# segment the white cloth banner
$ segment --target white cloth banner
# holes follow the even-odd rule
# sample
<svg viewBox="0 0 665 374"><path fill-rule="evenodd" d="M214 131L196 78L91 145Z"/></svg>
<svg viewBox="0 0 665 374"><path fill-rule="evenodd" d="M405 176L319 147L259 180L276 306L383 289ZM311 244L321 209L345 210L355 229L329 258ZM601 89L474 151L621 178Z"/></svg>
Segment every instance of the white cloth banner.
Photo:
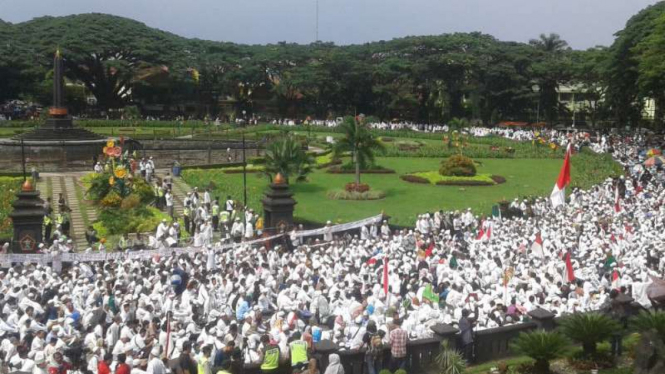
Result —
<svg viewBox="0 0 665 374"><path fill-rule="evenodd" d="M121 261L128 259L150 259L150 258L185 254L194 254L207 251L202 247L191 247L164 248L149 250L123 252L85 253L63 253L55 255L51 254L0 254L0 267L7 266L12 263L33 263L43 265L53 262L54 258L59 257L59 262L88 262ZM329 231L335 233L349 230L361 227L366 225L381 222L383 215L379 215L368 218L359 221L311 230L302 231L296 233L296 237L303 237L321 235ZM220 251L232 248L247 246L272 240L288 234L279 234L268 237L257 239L240 243L218 244L213 247L213 250Z"/></svg>
<svg viewBox="0 0 665 374"><path fill-rule="evenodd" d="M320 229L307 230L294 233L297 238L303 237L321 235L330 232L334 233L346 231L364 226L381 222L383 218L382 214L375 216L371 217L361 220L353 222L336 225L328 227L318 228Z"/></svg>

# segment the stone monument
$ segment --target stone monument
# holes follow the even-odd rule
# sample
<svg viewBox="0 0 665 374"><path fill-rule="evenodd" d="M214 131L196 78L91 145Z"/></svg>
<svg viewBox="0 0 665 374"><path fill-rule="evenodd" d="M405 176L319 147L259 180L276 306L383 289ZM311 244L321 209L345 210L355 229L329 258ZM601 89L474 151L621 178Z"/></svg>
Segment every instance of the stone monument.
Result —
<svg viewBox="0 0 665 374"><path fill-rule="evenodd" d="M295 206L298 203L292 198L293 194L289 189L289 187L282 175L278 173L266 192L265 197L262 201L264 210L264 227L273 229L274 233L286 232L293 227L293 214Z"/></svg>
<svg viewBox="0 0 665 374"><path fill-rule="evenodd" d="M63 57L59 49L57 50L54 57L53 105L48 110L49 117L43 124L33 130L16 136L10 139L0 139L0 167L4 170L18 170L22 164L21 155L23 148L31 166L35 167L40 171L83 170L92 170L93 159L101 155L106 139L99 135L86 129L74 126L72 119L68 112L65 101L65 91ZM126 138L125 144L131 144L133 149L139 144Z"/></svg>
<svg viewBox="0 0 665 374"><path fill-rule="evenodd" d="M30 180L26 180L17 194L17 199L13 204L13 211L10 215L13 222L13 228L14 234L11 248L13 253L36 253L38 249L38 245L43 242L43 235L42 231L45 212L43 205L43 201L39 197L40 193L33 185Z"/></svg>

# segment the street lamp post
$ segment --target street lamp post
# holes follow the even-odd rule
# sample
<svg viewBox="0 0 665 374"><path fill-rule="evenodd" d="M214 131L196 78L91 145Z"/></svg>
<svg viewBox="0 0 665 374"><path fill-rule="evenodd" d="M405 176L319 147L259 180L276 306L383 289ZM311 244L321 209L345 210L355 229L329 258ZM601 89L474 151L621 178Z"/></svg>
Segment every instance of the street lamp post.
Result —
<svg viewBox="0 0 665 374"><path fill-rule="evenodd" d="M242 147L242 152L243 174L243 204L244 208L243 219L243 232L244 234L247 228L247 223L246 219L247 213L247 184L246 161L246 154L245 147L246 149L245 136L246 123L247 121L246 114L246 110L242 110L243 116Z"/></svg>
<svg viewBox="0 0 665 374"><path fill-rule="evenodd" d="M539 124L540 122L539 118L540 110L540 87L536 84L532 86L533 91L537 94L537 119L536 123Z"/></svg>

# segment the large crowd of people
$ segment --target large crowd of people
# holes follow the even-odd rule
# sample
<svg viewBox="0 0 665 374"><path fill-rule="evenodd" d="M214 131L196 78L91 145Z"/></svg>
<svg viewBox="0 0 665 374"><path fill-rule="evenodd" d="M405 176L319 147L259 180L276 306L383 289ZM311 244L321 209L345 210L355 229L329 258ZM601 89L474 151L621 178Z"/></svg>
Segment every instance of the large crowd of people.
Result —
<svg viewBox="0 0 665 374"><path fill-rule="evenodd" d="M364 349L368 373L375 374L387 365L392 371L405 365L407 341L431 337L433 324L444 323L460 328L461 343L467 358L473 359L474 331L526 321L530 311L540 307L559 315L605 309L623 292L648 307L645 289L653 276L662 277L665 266L665 178L660 167L643 166L647 150L661 146L644 137L597 136L592 140L587 136L550 132L542 135L562 145L577 137L576 144L611 153L626 171L623 176L608 180L586 191L571 190L567 203L554 209L547 198L511 203L514 218L476 216L470 211L431 211L419 216L414 229L391 230L386 221L361 228L356 235L349 232L304 240L294 234L289 246L269 242L246 245L248 225L235 224L233 201L217 202L206 191L189 194L185 206L190 208L187 229L200 234L191 253L132 260L72 263L60 273L44 265L18 264L0 272L0 358L10 371L63 374L75 368L97 374L163 374L167 372L236 373L242 365L260 365L264 372L274 372L280 364L293 366L297 372L333 374L344 373L339 357L332 354L325 369L316 364L316 343L327 339L343 350ZM534 133L474 128L470 130L476 137L491 134L523 140L534 139ZM221 249L209 233L216 229L237 245Z"/></svg>

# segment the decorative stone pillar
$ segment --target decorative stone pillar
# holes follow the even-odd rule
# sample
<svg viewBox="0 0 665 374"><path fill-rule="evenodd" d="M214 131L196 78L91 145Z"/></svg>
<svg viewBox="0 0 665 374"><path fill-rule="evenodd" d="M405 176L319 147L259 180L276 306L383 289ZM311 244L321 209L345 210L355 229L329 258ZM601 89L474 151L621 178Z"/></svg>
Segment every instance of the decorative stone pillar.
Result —
<svg viewBox="0 0 665 374"><path fill-rule="evenodd" d="M266 192L265 197L262 201L264 210L264 228L271 229L273 233L286 232L293 227L293 214L295 206L298 203L292 198L293 194L289 189L288 185L282 175L278 173Z"/></svg>
<svg viewBox="0 0 665 374"><path fill-rule="evenodd" d="M43 224L45 212L43 205L43 201L39 198L40 193L32 184L30 180L26 180L23 184L20 191L16 194L17 199L13 204L14 209L10 216L13 222L13 229L14 233L12 245L12 251L15 253L36 253L38 249L38 245L43 242Z"/></svg>
<svg viewBox="0 0 665 374"><path fill-rule="evenodd" d="M551 313L551 312L541 308L537 308L527 313L536 324L538 329L541 329L547 331L553 330L555 328L554 323L555 314Z"/></svg>

